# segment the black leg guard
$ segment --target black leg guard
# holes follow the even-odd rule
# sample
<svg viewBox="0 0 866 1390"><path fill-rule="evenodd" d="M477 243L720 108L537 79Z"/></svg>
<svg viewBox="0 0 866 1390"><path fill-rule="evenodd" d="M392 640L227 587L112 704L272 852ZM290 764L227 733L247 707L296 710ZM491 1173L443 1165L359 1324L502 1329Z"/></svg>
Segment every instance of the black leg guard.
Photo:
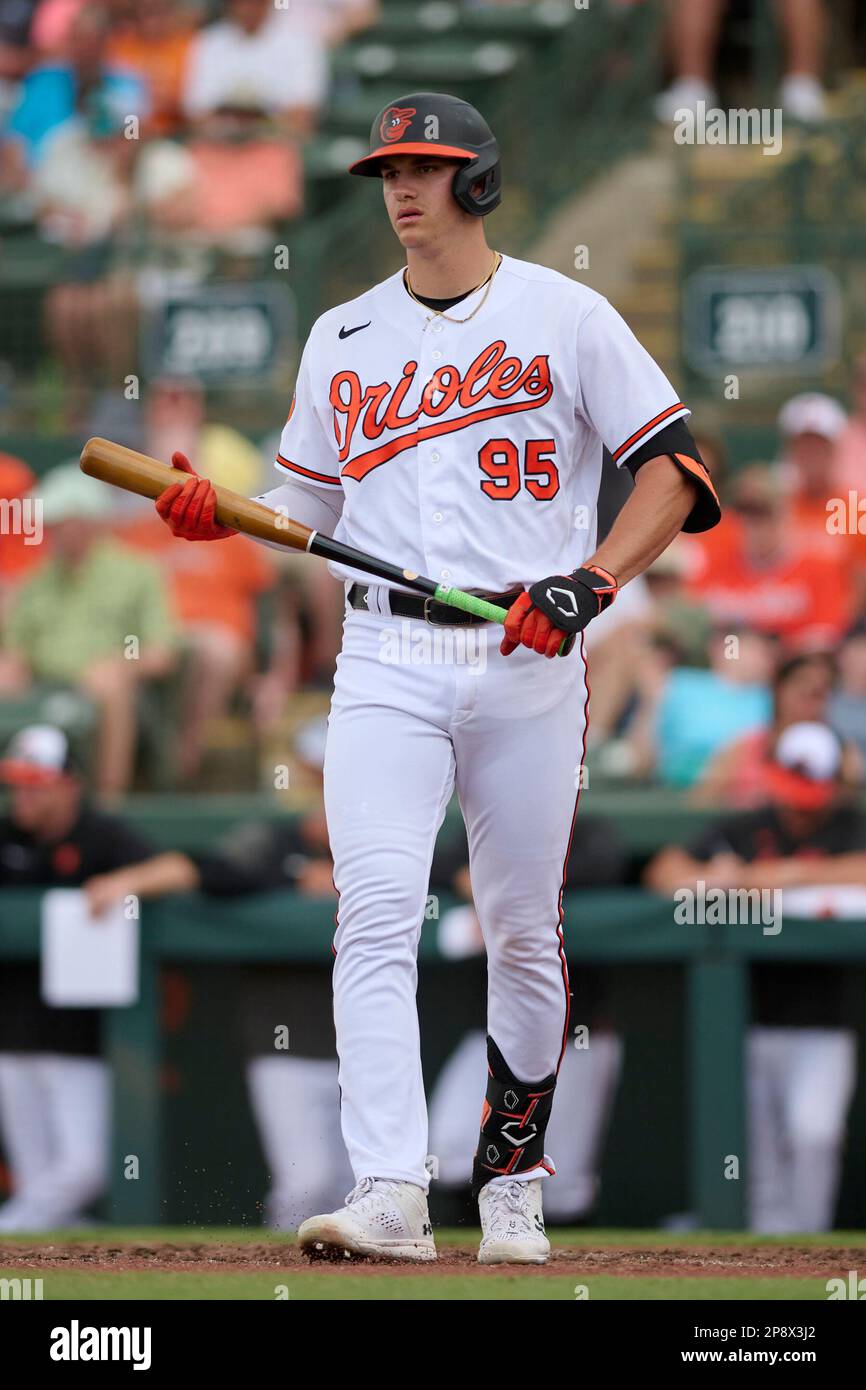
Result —
<svg viewBox="0 0 866 1390"><path fill-rule="evenodd" d="M473 1164L472 1193L476 1198L483 1186L493 1178L535 1168L543 1161L545 1134L551 1111L556 1078L555 1072L537 1083L521 1082L512 1074L493 1039L487 1037L489 1074L485 1103L483 1107L479 1142Z"/></svg>

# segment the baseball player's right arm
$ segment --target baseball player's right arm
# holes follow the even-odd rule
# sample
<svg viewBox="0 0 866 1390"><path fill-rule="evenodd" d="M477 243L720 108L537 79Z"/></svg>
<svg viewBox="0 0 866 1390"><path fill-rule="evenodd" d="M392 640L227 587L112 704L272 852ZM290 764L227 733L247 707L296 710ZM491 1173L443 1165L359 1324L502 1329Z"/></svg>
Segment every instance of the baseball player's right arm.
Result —
<svg viewBox="0 0 866 1390"><path fill-rule="evenodd" d="M326 535L331 535L340 519L344 497L343 488L327 493L298 481L290 479L264 494L259 495L256 499L282 516L290 518ZM275 549L283 549L277 542L264 541Z"/></svg>
<svg viewBox="0 0 866 1390"><path fill-rule="evenodd" d="M301 356L295 391L281 438L276 467L285 479L280 485L255 499L279 513L326 535L332 535L341 515L344 497L337 454L315 403L311 377L312 333ZM216 496L210 480L198 477L184 455L177 453L171 459L175 467L191 475L186 484L175 484L165 490L156 501L157 511L176 536L189 540L219 540L235 534L233 530L219 524L215 518ZM278 543L264 541L273 548L282 549Z"/></svg>
<svg viewBox="0 0 866 1390"><path fill-rule="evenodd" d="M196 474L184 455L176 452L172 457L173 466L191 475L185 484L173 484L156 499L156 510L176 537L194 541L227 539L237 532L215 521L216 495L211 481ZM313 487L292 479L255 498L282 516L295 520L327 535L332 533L340 518L343 498L342 488L328 495ZM284 548L278 542L261 541L277 551Z"/></svg>

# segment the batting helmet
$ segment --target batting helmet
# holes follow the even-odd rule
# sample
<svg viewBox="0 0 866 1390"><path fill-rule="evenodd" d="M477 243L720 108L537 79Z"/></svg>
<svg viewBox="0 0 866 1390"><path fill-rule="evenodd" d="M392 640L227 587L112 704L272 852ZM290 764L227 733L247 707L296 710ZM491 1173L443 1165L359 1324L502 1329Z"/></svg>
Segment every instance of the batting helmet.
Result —
<svg viewBox="0 0 866 1390"><path fill-rule="evenodd" d="M501 194L500 154L498 145L488 125L478 111L468 103L448 94L436 93L416 93L399 98L385 107L373 121L370 136L370 154L350 165L349 173L374 177L380 174L380 160L393 154L428 154L449 158L463 158L466 162L455 172L452 188L455 199L464 210L476 216L484 216L499 205ZM472 188L480 179L483 185L479 193L473 195Z"/></svg>

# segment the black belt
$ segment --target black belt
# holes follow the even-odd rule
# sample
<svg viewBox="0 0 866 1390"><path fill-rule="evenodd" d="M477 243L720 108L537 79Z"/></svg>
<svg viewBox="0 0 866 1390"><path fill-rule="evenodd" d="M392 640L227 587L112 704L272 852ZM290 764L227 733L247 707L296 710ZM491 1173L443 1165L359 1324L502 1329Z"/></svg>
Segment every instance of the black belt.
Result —
<svg viewBox="0 0 866 1390"><path fill-rule="evenodd" d="M391 589L390 594L390 610L392 616L420 619L430 624L443 626L472 627L487 625L488 620L466 612L432 598ZM366 598L371 586L354 583L348 591L348 602L353 609L369 611ZM523 590L517 589L504 594L492 594L485 592L480 597L507 610Z"/></svg>

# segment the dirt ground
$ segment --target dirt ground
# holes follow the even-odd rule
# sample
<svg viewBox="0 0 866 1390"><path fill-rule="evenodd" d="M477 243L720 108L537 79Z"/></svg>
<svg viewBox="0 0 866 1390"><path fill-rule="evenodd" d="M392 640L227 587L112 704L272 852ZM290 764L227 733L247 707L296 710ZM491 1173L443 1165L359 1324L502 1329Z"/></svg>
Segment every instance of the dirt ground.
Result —
<svg viewBox="0 0 866 1390"><path fill-rule="evenodd" d="M534 1268L537 1273L564 1276L591 1275L685 1277L835 1277L841 1268L858 1268L864 1249L818 1248L793 1244L766 1246L675 1246L646 1249L607 1246L598 1250L555 1247L547 1265ZM293 1244L234 1245L227 1243L105 1246L83 1242L60 1245L8 1246L2 1251L2 1265L22 1270L105 1271L165 1271L200 1274L207 1270L236 1273L257 1273L280 1269L335 1269L334 1262L309 1262ZM433 1275L477 1273L478 1277L507 1270L507 1266L478 1266L475 1249L443 1245L436 1262L408 1265L402 1262L345 1259L338 1265L359 1273L398 1269Z"/></svg>

